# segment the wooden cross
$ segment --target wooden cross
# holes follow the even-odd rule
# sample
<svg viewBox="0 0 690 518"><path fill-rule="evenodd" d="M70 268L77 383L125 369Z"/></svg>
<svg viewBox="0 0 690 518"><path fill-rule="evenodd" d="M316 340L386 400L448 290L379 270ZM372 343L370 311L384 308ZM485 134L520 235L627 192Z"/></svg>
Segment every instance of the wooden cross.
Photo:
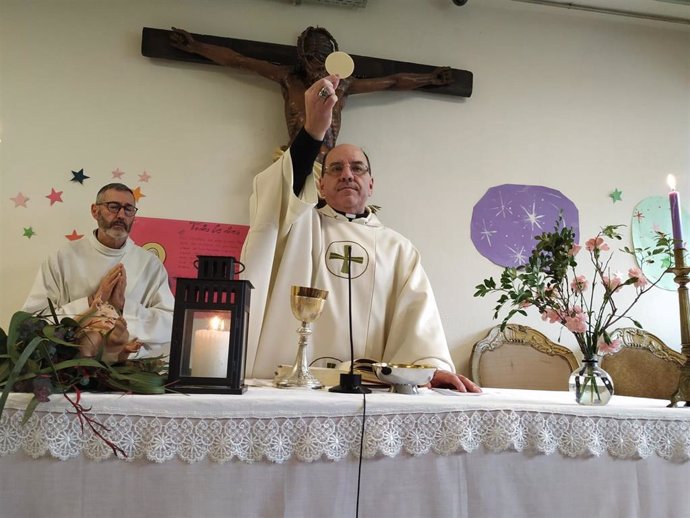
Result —
<svg viewBox="0 0 690 518"><path fill-rule="evenodd" d="M276 44L239 39L206 35L192 34L198 41L228 47L243 55L281 65L294 66L297 62L296 46ZM148 57L209 64L213 64L212 61L201 56L187 53L171 46L170 37L173 31L143 27L141 54ZM418 73L429 73L437 67L427 65L355 55L351 55L355 63L355 75L360 78L381 77L403 72ZM453 82L443 86L425 86L418 89L430 93L466 97L471 97L473 85L473 73L467 70L451 69Z"/></svg>
<svg viewBox="0 0 690 518"><path fill-rule="evenodd" d="M298 40L298 47L188 33L182 29L164 30L144 27L142 37L142 55L149 57L214 64L251 70L264 77L280 84L285 103L285 113L288 132L291 143L305 123L304 91L312 84L328 74L324 66L325 57L337 47L337 43L326 29L310 27L303 32ZM321 157L336 144L341 125L341 112L349 95L387 90L406 90L419 89L433 93L469 97L472 92L472 73L467 71L353 55L356 75L341 80L335 93L338 99L333 108L333 121L323 140Z"/></svg>

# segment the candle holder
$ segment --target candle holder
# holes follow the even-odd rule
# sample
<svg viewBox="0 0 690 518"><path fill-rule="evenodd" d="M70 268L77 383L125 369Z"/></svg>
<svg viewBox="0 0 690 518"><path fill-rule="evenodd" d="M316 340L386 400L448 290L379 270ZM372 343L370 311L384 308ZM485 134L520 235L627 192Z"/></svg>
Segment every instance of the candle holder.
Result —
<svg viewBox="0 0 690 518"><path fill-rule="evenodd" d="M690 407L690 299L687 285L690 281L690 267L685 265L684 255L685 249L677 246L674 250L674 258L675 262L674 267L669 270L675 274L674 280L678 285L678 291L680 318L681 344L681 351L685 358L685 362L681 369L678 388L672 397L669 406L675 406L678 402L685 401L685 407Z"/></svg>
<svg viewBox="0 0 690 518"><path fill-rule="evenodd" d="M170 352L169 383L175 391L193 393L210 393L241 394L247 390L244 380L251 283L245 280L235 280L235 259L231 257L198 256L198 279L177 278Z"/></svg>

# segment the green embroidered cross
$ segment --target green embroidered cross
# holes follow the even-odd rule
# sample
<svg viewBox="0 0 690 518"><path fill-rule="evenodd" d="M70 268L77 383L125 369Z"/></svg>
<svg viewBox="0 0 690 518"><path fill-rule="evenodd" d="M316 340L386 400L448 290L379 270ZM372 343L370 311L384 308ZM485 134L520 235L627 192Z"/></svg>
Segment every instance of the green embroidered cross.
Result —
<svg viewBox="0 0 690 518"><path fill-rule="evenodd" d="M338 259L343 260L343 264L341 268L341 273L345 274L349 274L349 263L352 262L363 264L365 258L361 257L352 257L352 245L344 245L344 255L339 254L335 252L331 252L329 255L329 259Z"/></svg>

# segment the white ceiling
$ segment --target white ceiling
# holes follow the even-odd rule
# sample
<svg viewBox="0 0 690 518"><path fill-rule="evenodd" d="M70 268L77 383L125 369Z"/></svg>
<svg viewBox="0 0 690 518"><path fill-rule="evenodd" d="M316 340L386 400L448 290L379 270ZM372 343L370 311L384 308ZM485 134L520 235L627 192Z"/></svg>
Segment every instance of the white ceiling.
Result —
<svg viewBox="0 0 690 518"><path fill-rule="evenodd" d="M576 0L572 1L564 0L512 0L519 2L566 9L589 11L614 15L629 16L677 23L690 24L690 0ZM293 4L310 3L316 3L344 7L366 7L368 0L291 0ZM480 0L448 0L460 6L482 1Z"/></svg>
<svg viewBox="0 0 690 518"><path fill-rule="evenodd" d="M610 14L620 14L637 15L645 17L659 17L686 23L690 23L690 0L575 0L571 1L561 0L513 0L521 2L553 6L555 8L564 8L603 11L610 12Z"/></svg>

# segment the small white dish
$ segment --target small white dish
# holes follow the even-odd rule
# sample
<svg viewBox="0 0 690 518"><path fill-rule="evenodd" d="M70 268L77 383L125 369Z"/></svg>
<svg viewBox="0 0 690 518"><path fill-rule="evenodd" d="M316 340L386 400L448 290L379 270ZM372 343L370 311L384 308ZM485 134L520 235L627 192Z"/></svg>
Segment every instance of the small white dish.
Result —
<svg viewBox="0 0 690 518"><path fill-rule="evenodd" d="M372 367L378 379L391 385L390 392L406 394L419 394L417 386L429 384L437 368L429 365L403 364L373 363Z"/></svg>

